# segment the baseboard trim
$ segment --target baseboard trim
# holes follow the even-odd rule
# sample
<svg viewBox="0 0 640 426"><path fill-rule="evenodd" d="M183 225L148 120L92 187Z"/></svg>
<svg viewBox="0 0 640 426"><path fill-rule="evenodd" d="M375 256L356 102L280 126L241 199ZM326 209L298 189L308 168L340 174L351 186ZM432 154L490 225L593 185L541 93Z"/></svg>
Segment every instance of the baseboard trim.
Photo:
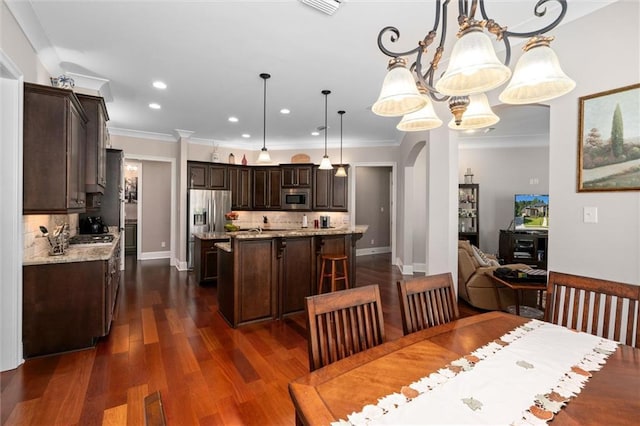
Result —
<svg viewBox="0 0 640 426"><path fill-rule="evenodd" d="M173 259L172 262L172 266L175 266L178 271L187 271L189 270L188 266L188 262L184 261L180 261L177 259Z"/></svg>
<svg viewBox="0 0 640 426"><path fill-rule="evenodd" d="M356 256L362 256L375 254L390 253L391 251L391 247L374 247L376 248L357 249L356 252Z"/></svg>
<svg viewBox="0 0 640 426"><path fill-rule="evenodd" d="M405 265L400 258L396 258L396 265L400 270L402 275L413 275L413 265Z"/></svg>
<svg viewBox="0 0 640 426"><path fill-rule="evenodd" d="M427 268L425 263L414 263L413 268L413 272L419 272L426 273Z"/></svg>
<svg viewBox="0 0 640 426"><path fill-rule="evenodd" d="M148 252L140 253L139 261L140 260L142 261L147 260L166 259L170 259L171 255L170 251L160 251L158 252Z"/></svg>

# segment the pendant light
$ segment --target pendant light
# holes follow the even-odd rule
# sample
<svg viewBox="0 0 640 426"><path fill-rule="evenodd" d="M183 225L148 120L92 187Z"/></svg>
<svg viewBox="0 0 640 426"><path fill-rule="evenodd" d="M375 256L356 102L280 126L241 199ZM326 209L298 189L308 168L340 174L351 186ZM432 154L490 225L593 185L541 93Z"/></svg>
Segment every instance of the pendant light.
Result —
<svg viewBox="0 0 640 426"><path fill-rule="evenodd" d="M342 110L337 112L340 116L340 163L338 168L335 174L336 177L347 177L347 173L345 168L343 165L342 160L342 156L343 122L343 116L346 112Z"/></svg>
<svg viewBox="0 0 640 426"><path fill-rule="evenodd" d="M325 111L324 134L325 138L324 145L324 155L319 166L319 169L324 170L332 170L333 168L330 160L327 154L327 134L328 130L327 121L327 98L331 91L329 90L322 90L321 94L322 93L325 97Z"/></svg>
<svg viewBox="0 0 640 426"><path fill-rule="evenodd" d="M418 87L421 94L427 102L423 108L417 111L404 115L402 119L396 127L398 130L410 132L417 131L424 131L436 128L442 125L442 121L436 114L432 103L426 89L420 85Z"/></svg>
<svg viewBox="0 0 640 426"><path fill-rule="evenodd" d="M260 76L263 80L264 84L263 109L263 146L257 160L257 163L271 163L272 161L266 147L266 84L267 80L271 77L269 73L261 73Z"/></svg>
<svg viewBox="0 0 640 426"><path fill-rule="evenodd" d="M448 127L455 130L473 130L488 127L497 123L500 119L492 110L487 97L484 93L474 94L469 96L469 102L466 110L462 116L461 122L459 124L453 119L449 122Z"/></svg>

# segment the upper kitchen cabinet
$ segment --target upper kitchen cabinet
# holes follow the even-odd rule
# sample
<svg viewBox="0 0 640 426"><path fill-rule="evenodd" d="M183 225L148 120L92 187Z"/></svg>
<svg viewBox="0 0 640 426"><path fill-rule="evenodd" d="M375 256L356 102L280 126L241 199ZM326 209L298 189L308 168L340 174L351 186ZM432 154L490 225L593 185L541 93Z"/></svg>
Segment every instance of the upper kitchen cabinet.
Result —
<svg viewBox="0 0 640 426"><path fill-rule="evenodd" d="M87 127L87 135L85 168L85 190L87 194L87 209L96 208L100 207L101 199L106 187L106 149L108 136L107 127L108 115L105 103L102 97L80 94L76 94L88 118Z"/></svg>
<svg viewBox="0 0 640 426"><path fill-rule="evenodd" d="M83 107L74 93L70 90L27 83L24 86L23 149L23 214L59 214L85 212L85 160L87 117Z"/></svg>
<svg viewBox="0 0 640 426"><path fill-rule="evenodd" d="M294 188L303 187L308 188L311 186L312 178L312 164L304 165L299 165L285 164L280 166L282 173L282 188Z"/></svg>
<svg viewBox="0 0 640 426"><path fill-rule="evenodd" d="M326 211L348 211L348 177L335 177L337 166L330 170L324 170L320 169L316 166L313 173L314 190L313 191L313 210ZM343 166L348 170L348 165Z"/></svg>
<svg viewBox="0 0 640 426"><path fill-rule="evenodd" d="M228 167L225 165L211 163L197 162L188 162L188 187L191 189L227 190L229 190Z"/></svg>
<svg viewBox="0 0 640 426"><path fill-rule="evenodd" d="M251 209L251 168L244 166L229 166L229 177L230 187L232 194L232 209L237 210L246 210Z"/></svg>
<svg viewBox="0 0 640 426"><path fill-rule="evenodd" d="M253 168L253 209L273 209L277 210L282 207L281 192L281 177L282 173L280 167L262 167L258 168Z"/></svg>

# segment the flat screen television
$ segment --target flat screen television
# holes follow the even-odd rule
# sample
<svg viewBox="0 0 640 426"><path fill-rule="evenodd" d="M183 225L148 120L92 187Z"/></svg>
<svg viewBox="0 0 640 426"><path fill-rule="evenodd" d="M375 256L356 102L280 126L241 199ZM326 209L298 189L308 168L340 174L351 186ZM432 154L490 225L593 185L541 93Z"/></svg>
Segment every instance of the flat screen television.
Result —
<svg viewBox="0 0 640 426"><path fill-rule="evenodd" d="M514 226L515 230L548 230L549 222L549 196L545 194L516 194L514 197Z"/></svg>

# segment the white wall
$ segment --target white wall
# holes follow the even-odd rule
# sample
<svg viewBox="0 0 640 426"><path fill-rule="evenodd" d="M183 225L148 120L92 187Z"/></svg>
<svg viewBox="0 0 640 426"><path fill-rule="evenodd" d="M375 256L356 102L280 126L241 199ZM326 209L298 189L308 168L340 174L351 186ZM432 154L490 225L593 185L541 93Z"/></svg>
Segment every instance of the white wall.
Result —
<svg viewBox="0 0 640 426"><path fill-rule="evenodd" d="M549 194L549 146L540 147L460 148L459 153L459 165L458 174L459 182L463 184L465 171L470 167L473 174L473 183L479 183L480 248L487 253L498 253L499 229L507 229L514 217L514 194ZM553 199L550 203L551 214L549 219L554 220L554 206Z"/></svg>
<svg viewBox="0 0 640 426"><path fill-rule="evenodd" d="M571 94L550 102L550 203L553 203L549 239L549 269L558 271L619 281L640 285L640 192L577 193L576 185L579 97L628 85L638 83L640 74L640 32L639 27L640 1L621 1L554 31L556 38L553 46L561 59L565 72L577 81L577 87ZM583 210L585 206L597 207L598 223L588 224L582 222Z"/></svg>

